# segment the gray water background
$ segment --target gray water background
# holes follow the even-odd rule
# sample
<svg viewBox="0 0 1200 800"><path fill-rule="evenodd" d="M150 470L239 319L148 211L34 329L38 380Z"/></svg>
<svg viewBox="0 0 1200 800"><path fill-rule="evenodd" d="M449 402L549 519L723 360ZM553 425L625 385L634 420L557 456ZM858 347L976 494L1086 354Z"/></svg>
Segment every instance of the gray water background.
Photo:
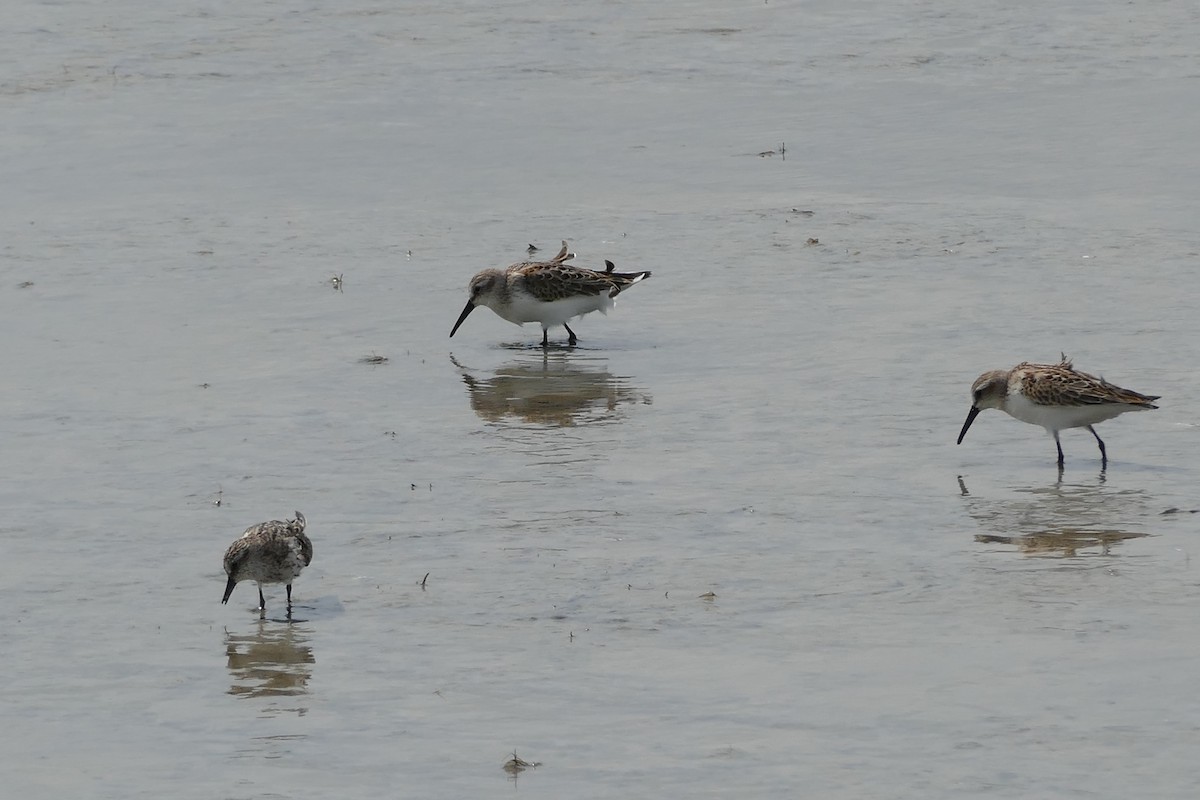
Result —
<svg viewBox="0 0 1200 800"><path fill-rule="evenodd" d="M0 600L3 610L0 764L8 797L459 797L1192 798L1200 736L1197 529L1198 261L1200 13L1192 3L710 2L619 3L17 2L0 11L0 376ZM580 264L655 271L610 313L579 322L580 347L539 350L537 325L518 329L483 309L447 340L474 271L523 259L529 242L549 255L568 238ZM1065 473L1045 432L989 411L955 447L977 373L1063 352L1119 384L1163 397L1161 409L1101 425L1112 461L1104 474L1086 431L1064 433ZM291 624L274 586L261 622L248 584L222 607L222 551L248 524L305 512L317 557L298 581ZM514 778L500 768L513 752L538 765Z"/></svg>

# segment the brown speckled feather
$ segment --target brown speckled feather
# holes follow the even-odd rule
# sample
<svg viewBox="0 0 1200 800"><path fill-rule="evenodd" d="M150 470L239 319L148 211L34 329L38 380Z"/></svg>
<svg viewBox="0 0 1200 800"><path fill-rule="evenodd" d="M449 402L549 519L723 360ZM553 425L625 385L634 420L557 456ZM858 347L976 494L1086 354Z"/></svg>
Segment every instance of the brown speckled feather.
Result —
<svg viewBox="0 0 1200 800"><path fill-rule="evenodd" d="M1158 408L1152 403L1160 397L1146 395L1111 384L1101 377L1075 370L1071 361L1064 356L1063 360L1057 365L1036 364L1024 362L1013 369L1013 373L1021 376L1022 393L1032 402L1040 405L1075 406L1114 404Z"/></svg>
<svg viewBox="0 0 1200 800"><path fill-rule="evenodd" d="M603 292L614 297L646 273L628 273L602 272L550 262L521 265L509 268L510 280L523 286L525 290L539 300L547 302L577 295L595 296Z"/></svg>

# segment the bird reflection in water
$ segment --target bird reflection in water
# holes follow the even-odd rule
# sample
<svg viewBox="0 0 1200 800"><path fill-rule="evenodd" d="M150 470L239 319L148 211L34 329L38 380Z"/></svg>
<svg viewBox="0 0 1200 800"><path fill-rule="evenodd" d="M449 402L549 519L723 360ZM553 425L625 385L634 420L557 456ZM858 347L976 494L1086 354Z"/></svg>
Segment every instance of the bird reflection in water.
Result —
<svg viewBox="0 0 1200 800"><path fill-rule="evenodd" d="M649 404L653 401L646 393L628 385L628 378L611 375L602 359L591 360L572 355L546 353L526 360L515 361L501 367L491 377L479 378L451 356L451 361L460 372L467 387L472 410L483 420L493 422L514 418L523 422L563 427L611 419L622 404Z"/></svg>
<svg viewBox="0 0 1200 800"><path fill-rule="evenodd" d="M1142 517L1148 500L1142 491L1106 491L1102 473L1095 485L1058 483L1046 488L1030 488L1016 490L1029 498L994 500L972 497L962 477L958 478L959 492L970 504L967 512L982 526L997 532L974 534L974 540L979 543L1011 545L1027 556L1071 558L1087 556L1111 556L1113 546L1128 540L1148 537L1148 533L1112 527L1112 522L1123 517Z"/></svg>
<svg viewBox="0 0 1200 800"><path fill-rule="evenodd" d="M303 627L295 625L280 626L259 622L254 633L239 635L226 631L225 640L227 663L233 681L228 694L250 698L295 696L307 694L307 687L315 660L309 643L309 634ZM273 710L306 713L304 708L284 709L278 708Z"/></svg>
<svg viewBox="0 0 1200 800"><path fill-rule="evenodd" d="M1150 534L1129 531L1071 528L1063 528L1046 532L1014 536L979 534L975 536L975 542L1015 545L1021 553L1032 556L1047 556L1073 558L1081 555L1080 550L1091 548L1099 548L1098 555L1111 556L1111 546L1125 540L1145 537Z"/></svg>

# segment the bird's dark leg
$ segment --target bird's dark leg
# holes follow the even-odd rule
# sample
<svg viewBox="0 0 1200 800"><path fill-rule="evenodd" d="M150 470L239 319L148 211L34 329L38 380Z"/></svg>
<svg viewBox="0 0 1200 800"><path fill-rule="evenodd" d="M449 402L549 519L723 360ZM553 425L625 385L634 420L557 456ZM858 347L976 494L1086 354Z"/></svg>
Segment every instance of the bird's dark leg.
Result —
<svg viewBox="0 0 1200 800"><path fill-rule="evenodd" d="M569 337L568 342L570 346L575 346L577 343L577 338L574 332L564 322L564 327L568 333Z"/></svg>
<svg viewBox="0 0 1200 800"><path fill-rule="evenodd" d="M1060 468L1064 466L1064 456L1059 439L1059 435L1056 430L1054 433L1054 439L1055 439L1058 457L1057 463Z"/></svg>
<svg viewBox="0 0 1200 800"><path fill-rule="evenodd" d="M1105 444L1096 432L1093 426L1088 425L1087 428L1097 440L1102 457L1102 467L1107 466L1107 460Z"/></svg>
<svg viewBox="0 0 1200 800"><path fill-rule="evenodd" d="M287 583L286 588L287 600L287 604L290 610L292 603L291 595L292 591L292 585Z"/></svg>
<svg viewBox="0 0 1200 800"><path fill-rule="evenodd" d="M262 587L259 583L259 591L260 603L259 610L265 610L265 598L262 591Z"/></svg>
<svg viewBox="0 0 1200 800"><path fill-rule="evenodd" d="M548 328L543 327L543 337L542 346L544 349L549 347L548 338Z"/></svg>

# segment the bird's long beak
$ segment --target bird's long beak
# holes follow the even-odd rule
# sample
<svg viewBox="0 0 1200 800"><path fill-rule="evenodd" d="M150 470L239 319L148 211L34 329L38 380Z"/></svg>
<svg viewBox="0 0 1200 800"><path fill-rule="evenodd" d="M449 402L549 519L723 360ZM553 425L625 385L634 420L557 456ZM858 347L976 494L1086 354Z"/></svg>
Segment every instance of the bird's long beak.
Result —
<svg viewBox="0 0 1200 800"><path fill-rule="evenodd" d="M961 444L962 441L974 420L981 410L979 407L973 405L968 414L957 440L957 444Z"/></svg>
<svg viewBox="0 0 1200 800"><path fill-rule="evenodd" d="M228 580L222 601L222 604L226 604L228 601L237 583L237 582L231 575Z"/></svg>
<svg viewBox="0 0 1200 800"><path fill-rule="evenodd" d="M461 314L450 332L450 337L453 337L455 333L467 317L476 307L473 301L469 300Z"/></svg>

